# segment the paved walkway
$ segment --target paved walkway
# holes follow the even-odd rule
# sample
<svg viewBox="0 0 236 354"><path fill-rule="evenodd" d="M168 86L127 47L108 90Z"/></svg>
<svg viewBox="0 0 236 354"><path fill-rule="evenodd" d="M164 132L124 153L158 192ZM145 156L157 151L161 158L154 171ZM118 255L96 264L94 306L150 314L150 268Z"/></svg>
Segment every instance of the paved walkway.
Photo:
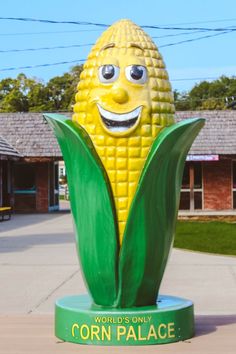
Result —
<svg viewBox="0 0 236 354"><path fill-rule="evenodd" d="M66 343L59 343L53 335L53 316L55 299L71 294L81 294L86 292L78 264L74 241L72 221L70 213L62 214L24 215L13 216L13 220L0 223L0 282L1 286L0 297L0 354L68 353L102 353L111 352L109 348L79 346ZM217 256L185 251L173 250L165 275L160 293L180 296L193 300L195 304L195 311L197 322L197 337L187 342L157 347L149 347L149 353L174 351L178 353L236 353L236 257ZM143 352L143 348L123 348L122 352L133 353ZM120 353L122 348L113 348L111 353Z"/></svg>

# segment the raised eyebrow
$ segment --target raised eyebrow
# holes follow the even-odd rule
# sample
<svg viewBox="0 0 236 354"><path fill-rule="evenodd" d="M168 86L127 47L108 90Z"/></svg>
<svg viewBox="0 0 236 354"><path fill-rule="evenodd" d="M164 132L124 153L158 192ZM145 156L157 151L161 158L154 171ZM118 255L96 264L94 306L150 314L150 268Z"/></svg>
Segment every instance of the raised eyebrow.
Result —
<svg viewBox="0 0 236 354"><path fill-rule="evenodd" d="M105 50L109 48L111 48L115 47L115 43L110 43L108 44L103 47L102 47L100 51Z"/></svg>
<svg viewBox="0 0 236 354"><path fill-rule="evenodd" d="M144 51L144 49L142 48L143 47L138 44L134 43L130 43L130 45L128 46L133 47L143 50L141 51Z"/></svg>

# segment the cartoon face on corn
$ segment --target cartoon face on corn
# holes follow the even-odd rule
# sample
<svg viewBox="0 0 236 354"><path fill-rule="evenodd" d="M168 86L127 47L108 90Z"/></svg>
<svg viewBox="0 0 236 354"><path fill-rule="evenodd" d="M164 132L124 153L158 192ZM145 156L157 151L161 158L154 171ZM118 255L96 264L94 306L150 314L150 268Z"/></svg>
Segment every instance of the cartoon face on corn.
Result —
<svg viewBox="0 0 236 354"><path fill-rule="evenodd" d="M117 136L122 136L130 134L135 129L139 123L143 108L146 102L145 87L148 78L147 75L147 68L143 65L133 64L131 65L123 66L126 60L115 60L115 58L111 58L111 62L117 62L117 65L111 64L105 64L99 67L98 72L98 78L104 89L104 97L101 92L100 98L97 103L97 107L101 118L101 122L106 131L112 135ZM132 91L136 91L141 96L140 99L141 106L135 107L136 102L132 98ZM115 47L115 43L102 48L103 51L107 48ZM106 102L106 97L110 96L110 102ZM137 60L133 58L132 62L137 64ZM134 85L138 86L135 89ZM112 113L111 109L115 110Z"/></svg>
<svg viewBox="0 0 236 354"><path fill-rule="evenodd" d="M174 237L183 171L186 157L191 145L204 123L203 119L189 119L174 124L174 113L173 96L164 62L154 42L142 29L129 20L120 20L107 29L96 42L86 61L78 84L72 120L57 114L44 114L46 118L53 128L61 148L66 166L72 214L74 220L77 251L84 279L90 295L80 295L68 296L58 300L56 304L55 331L57 337L74 343L119 345L158 344L178 341L191 338L194 333L193 305L191 301L171 296L159 295L160 286ZM136 318L142 322L132 322Z"/></svg>

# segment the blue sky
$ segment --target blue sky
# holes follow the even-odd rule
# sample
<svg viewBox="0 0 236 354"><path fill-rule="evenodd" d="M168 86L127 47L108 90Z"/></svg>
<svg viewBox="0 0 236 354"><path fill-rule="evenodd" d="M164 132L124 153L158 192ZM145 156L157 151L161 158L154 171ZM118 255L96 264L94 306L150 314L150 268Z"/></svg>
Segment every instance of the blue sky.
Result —
<svg viewBox="0 0 236 354"><path fill-rule="evenodd" d="M219 1L215 0L180 0L176 1L140 0L130 1L126 0L108 1L101 0L97 1L93 0L82 1L76 0L43 0L39 1L27 0L22 1L13 0L1 2L0 17L23 17L39 19L47 19L61 21L83 21L110 24L122 18L129 18L139 25L152 25L176 27L186 27L223 28L231 26L236 27L236 0ZM190 78L218 77L222 75L236 75L236 31L230 33L183 44L160 48L169 73L173 88L181 91L190 89L198 80L182 80ZM101 27L91 26L83 26L67 24L54 24L0 20L0 51L19 49L62 46L94 43L103 30ZM53 76L60 75L69 70L73 63L69 64L35 68L1 71L3 69L37 65L67 61L72 61L86 58L91 46L86 47L22 52L0 52L0 79L7 77L15 77L22 71L30 77L36 77L46 82ZM167 44L213 34L217 32L203 32L181 35L180 34L189 30L178 31L174 30L146 29L150 36L178 35L174 36L155 39L155 43L160 47Z"/></svg>

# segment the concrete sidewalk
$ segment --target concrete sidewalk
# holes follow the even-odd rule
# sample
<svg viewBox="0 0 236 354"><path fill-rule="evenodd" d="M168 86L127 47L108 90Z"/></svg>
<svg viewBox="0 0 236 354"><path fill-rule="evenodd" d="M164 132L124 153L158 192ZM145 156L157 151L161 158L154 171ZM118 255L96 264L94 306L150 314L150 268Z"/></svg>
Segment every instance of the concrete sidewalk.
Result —
<svg viewBox="0 0 236 354"><path fill-rule="evenodd" d="M79 269L75 247L71 215L67 214L23 215L14 216L11 221L0 223L0 282L1 286L0 297L0 354L30 353L53 353L84 352L97 353L111 351L107 348L77 346L66 343L58 344L57 339L53 337L53 316L55 299L72 294L81 294L86 292ZM194 301L198 327L197 336L188 343L180 343L158 347L148 347L150 352L165 352L172 349L177 353L183 352L194 353L200 352L211 353L236 353L236 347L235 333L236 327L236 257L217 256L185 251L173 250L162 284L161 293L189 298ZM122 348L122 352L143 353L143 348ZM121 349L112 347L112 353L119 353ZM209 343L208 350L204 350L205 343ZM26 341L27 336L31 345Z"/></svg>

